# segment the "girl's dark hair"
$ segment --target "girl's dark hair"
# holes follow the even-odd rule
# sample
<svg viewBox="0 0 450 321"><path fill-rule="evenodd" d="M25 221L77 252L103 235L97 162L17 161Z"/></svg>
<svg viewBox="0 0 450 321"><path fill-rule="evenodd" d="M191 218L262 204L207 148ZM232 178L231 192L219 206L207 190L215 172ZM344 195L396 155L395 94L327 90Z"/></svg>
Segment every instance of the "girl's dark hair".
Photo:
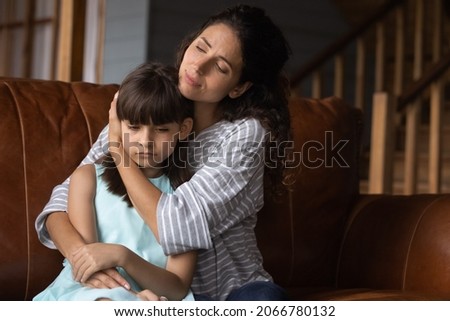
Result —
<svg viewBox="0 0 450 321"><path fill-rule="evenodd" d="M285 173L285 166L288 156L287 149L291 140L290 116L288 108L288 101L290 94L290 85L283 69L286 62L291 54L291 49L281 31L265 13L263 9L246 5L239 5L229 8L211 17L201 26L200 30L189 36L184 40L178 52L177 63L179 67L187 48L207 27L221 23L233 28L240 42L243 61L243 67L239 83L251 82L252 86L240 97L233 99L228 96L223 99L220 103L224 119L231 121L248 117L257 118L269 133L266 143L266 164L267 174L270 179L273 192L278 192L282 190Z"/></svg>
<svg viewBox="0 0 450 321"><path fill-rule="evenodd" d="M194 114L192 102L183 97L178 89L178 72L176 68L156 63L146 63L139 66L126 76L119 89L119 96L117 102L117 115L120 121L127 120L132 124L149 125L149 124L158 125L175 122L180 124L187 118L193 118ZM190 178L191 174L187 165L187 141L178 141L177 145L172 154L162 166L163 174L167 175L174 189ZM105 168L102 178L107 184L109 191L124 198L128 205L132 206L125 187L115 164L108 156L104 162Z"/></svg>

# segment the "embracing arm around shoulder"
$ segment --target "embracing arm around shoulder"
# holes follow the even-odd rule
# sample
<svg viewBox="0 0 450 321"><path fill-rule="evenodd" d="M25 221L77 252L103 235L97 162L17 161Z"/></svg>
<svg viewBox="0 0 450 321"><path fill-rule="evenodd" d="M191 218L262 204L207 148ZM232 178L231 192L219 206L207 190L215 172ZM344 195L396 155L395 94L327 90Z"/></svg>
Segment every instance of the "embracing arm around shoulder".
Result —
<svg viewBox="0 0 450 321"><path fill-rule="evenodd" d="M182 184L172 194L162 193L152 183L148 181L136 165L131 160L120 144L116 144L113 153L121 176L131 200L139 213L160 242L166 254L176 254L199 249L207 249L212 247L212 238L224 232L231 226L239 225L241 221L252 215L256 215L263 205L264 145L266 131L257 120L247 119L217 127L216 131L209 133L210 138L205 144L217 142L219 153L206 155L203 166L197 171L189 181ZM208 149L200 148L202 152Z"/></svg>
<svg viewBox="0 0 450 321"><path fill-rule="evenodd" d="M158 202L162 194L160 190L153 185L143 174L141 170L137 166L131 159L125 151L122 144L118 144L112 147L110 145L110 150L128 194L135 208L145 222L150 228L158 241L159 241L159 237L157 221L157 215L156 211Z"/></svg>

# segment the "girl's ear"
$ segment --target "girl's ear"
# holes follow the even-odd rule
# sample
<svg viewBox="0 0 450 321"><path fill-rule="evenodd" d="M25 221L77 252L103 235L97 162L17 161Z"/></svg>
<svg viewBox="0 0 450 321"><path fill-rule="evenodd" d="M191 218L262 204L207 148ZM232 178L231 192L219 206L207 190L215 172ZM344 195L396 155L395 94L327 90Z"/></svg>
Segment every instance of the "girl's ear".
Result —
<svg viewBox="0 0 450 321"><path fill-rule="evenodd" d="M229 92L228 96L233 99L240 97L243 94L252 86L252 83L248 81L244 83L238 85Z"/></svg>
<svg viewBox="0 0 450 321"><path fill-rule="evenodd" d="M179 139L184 140L188 137L192 130L193 126L193 119L191 118L185 118L182 123L180 127L179 138Z"/></svg>

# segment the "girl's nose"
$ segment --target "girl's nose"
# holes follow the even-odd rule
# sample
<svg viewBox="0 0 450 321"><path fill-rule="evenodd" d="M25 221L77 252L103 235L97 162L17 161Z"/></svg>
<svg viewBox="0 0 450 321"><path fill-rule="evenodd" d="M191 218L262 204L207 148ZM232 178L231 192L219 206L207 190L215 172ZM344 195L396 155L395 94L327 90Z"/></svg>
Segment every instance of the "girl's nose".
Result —
<svg viewBox="0 0 450 321"><path fill-rule="evenodd" d="M139 144L144 145L142 146L150 145L152 142L153 144L153 136L151 130L150 130L147 128L143 128L140 132L140 134L138 140Z"/></svg>

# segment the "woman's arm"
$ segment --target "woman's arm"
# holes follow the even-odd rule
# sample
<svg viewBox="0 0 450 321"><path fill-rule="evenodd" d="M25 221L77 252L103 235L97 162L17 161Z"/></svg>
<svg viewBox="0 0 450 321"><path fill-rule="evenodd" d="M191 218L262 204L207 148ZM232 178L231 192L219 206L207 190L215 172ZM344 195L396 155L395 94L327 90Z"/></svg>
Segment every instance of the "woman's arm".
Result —
<svg viewBox="0 0 450 321"><path fill-rule="evenodd" d="M213 143L218 146L215 152L211 151L204 159L203 163L191 179L180 186L171 194L162 193L144 177L142 173L128 157L120 145L115 145L116 158L121 161L116 163L128 193L138 212L150 227L159 240L166 254L176 254L199 249L208 249L212 247L212 239L233 226L239 225L241 221L257 213L263 206L264 151L265 131L257 120L243 120L229 127L226 134L221 133L219 128L217 132L211 134L211 139L203 143ZM204 154L206 149L201 146L196 151Z"/></svg>
<svg viewBox="0 0 450 321"><path fill-rule="evenodd" d="M135 281L143 288L147 288L151 290L159 296L163 296L171 300L182 300L187 294L191 284L196 264L196 252L192 251L177 255L168 257L166 269L160 268L149 263L131 251L128 251L128 254L122 257L123 260L120 264Z"/></svg>
<svg viewBox="0 0 450 321"><path fill-rule="evenodd" d="M130 276L143 288L149 289L158 296L164 296L171 300L179 300L185 297L191 284L196 262L196 252L189 252L174 256L169 256L166 269L161 268L150 263L139 256L124 246L116 244L98 243L91 243L81 248L74 256L74 271L76 271L75 280L82 282L94 272L103 269L114 266L119 266L125 269Z"/></svg>
<svg viewBox="0 0 450 321"><path fill-rule="evenodd" d="M145 177L141 171L124 150L121 137L121 125L116 112L116 105L118 94L117 92L112 102L109 112L109 130L108 134L109 144L109 151L113 159L128 193L133 205L144 221L150 228L159 242L159 236L156 215L156 210L157 204L161 195L161 191L157 188Z"/></svg>
<svg viewBox="0 0 450 321"><path fill-rule="evenodd" d="M144 176L142 172L133 161L129 158L128 154L124 151L122 144L117 144L112 147L110 145L110 151L123 182L126 188L133 205L144 221L150 228L158 241L159 241L159 235L158 231L156 210L159 199L161 196L161 191L157 188Z"/></svg>

